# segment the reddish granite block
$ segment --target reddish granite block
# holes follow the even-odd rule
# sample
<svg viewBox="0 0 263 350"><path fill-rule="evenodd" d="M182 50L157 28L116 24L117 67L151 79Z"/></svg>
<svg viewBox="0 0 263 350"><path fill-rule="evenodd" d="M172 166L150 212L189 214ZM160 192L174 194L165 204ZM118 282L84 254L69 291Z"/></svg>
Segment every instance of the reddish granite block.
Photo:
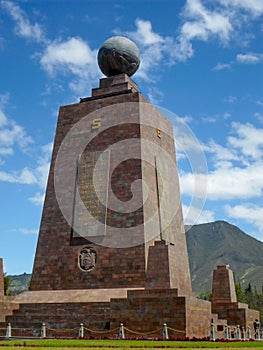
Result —
<svg viewBox="0 0 263 350"><path fill-rule="evenodd" d="M176 165L172 124L158 111L137 91L136 85L124 73L122 75L100 80L100 89L93 89L92 97L83 99L78 103L60 108L51 164L36 253L30 289L35 291L40 290L51 290L117 288L154 287L155 281L157 287L166 280L167 287L178 288L180 295L191 293L191 286L187 251L183 223L177 170L175 165L173 173L175 197L177 201L174 218L160 236L160 223L157 215L152 224L152 232L146 232L144 223L148 221L159 208L158 200L156 171L155 167L142 159L144 140L150 142L167 153ZM67 172L76 172L77 161L85 165L85 157L108 149L110 145L117 145L126 140L132 141L127 146L115 147L109 154L109 187L107 195L107 208L101 218L106 221L107 225L96 239L78 236L65 219L60 209L55 192L54 181L55 164L61 144L72 127L83 120L86 122L74 137L64 162L65 170L60 184L65 190L65 198L64 202L67 213L72 216L74 200L68 190L71 185ZM150 259L152 263L148 263L148 250L157 238L172 243L168 248L167 263L160 272L158 284L156 279L149 280L156 258L153 253ZM95 268L87 272L79 268L78 257L81 250L86 247L96 251L97 258ZM115 197L124 204L135 196L142 205L132 212L112 209ZM129 228L138 227L131 241L131 245L126 248L115 248L108 245L112 240L121 244L127 240ZM85 135L93 137L85 149L80 162L75 150ZM131 192L131 185L138 180L144 180L149 186L148 199L143 203L146 195L141 182ZM88 204L94 193L90 190L79 192L83 201ZM131 154L131 157L116 166L114 161L126 154ZM96 128L105 127L97 136L93 136L93 122ZM146 121L149 116L145 105L150 106L152 126ZM161 128L162 138L157 137L156 128ZM164 203L164 210L171 210L168 203ZM110 114L102 107L111 108ZM157 184L162 187L160 178ZM116 233L115 227L121 229ZM99 114L100 122L96 121ZM83 216L80 211L78 218ZM134 240L140 242L133 244ZM80 171L77 176L82 176ZM153 234L153 238L148 236Z"/></svg>
<svg viewBox="0 0 263 350"><path fill-rule="evenodd" d="M222 319L226 319L228 324L234 326L240 325L240 327L243 327L247 330L248 325L253 329L253 320L258 319L260 316L259 311L249 309L247 304L237 302L237 300L234 282L233 271L227 266L217 266L216 271L215 269L213 275L212 298L212 312L218 314L218 317Z"/></svg>

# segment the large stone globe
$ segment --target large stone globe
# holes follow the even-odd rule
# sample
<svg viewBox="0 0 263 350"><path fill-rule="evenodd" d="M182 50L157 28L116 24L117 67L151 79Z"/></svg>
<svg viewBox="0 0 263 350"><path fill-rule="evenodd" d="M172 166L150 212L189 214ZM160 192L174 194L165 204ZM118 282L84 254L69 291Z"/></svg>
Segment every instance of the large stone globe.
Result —
<svg viewBox="0 0 263 350"><path fill-rule="evenodd" d="M113 76L118 74L125 73L129 76L133 75L139 67L140 61L140 55L139 50L135 43L129 39L125 37L121 36L114 36L105 41L100 48L98 54L98 63L101 70L107 77Z"/></svg>

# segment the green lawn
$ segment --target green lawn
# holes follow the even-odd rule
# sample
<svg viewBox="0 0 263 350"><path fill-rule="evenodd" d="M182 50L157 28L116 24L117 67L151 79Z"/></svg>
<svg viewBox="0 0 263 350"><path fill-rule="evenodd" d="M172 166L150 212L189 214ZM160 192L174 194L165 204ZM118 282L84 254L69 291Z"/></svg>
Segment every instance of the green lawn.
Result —
<svg viewBox="0 0 263 350"><path fill-rule="evenodd" d="M27 349L37 348L38 350L61 349L65 350L70 349L77 348L78 350L85 349L134 349L138 350L143 349L182 348L193 349L207 348L205 349L212 349L216 348L221 349L226 348L230 350L239 348L248 349L263 348L263 342L218 342L196 341L164 341L130 340L60 340L47 339L43 340L20 340L0 341L0 346L11 350L20 348Z"/></svg>

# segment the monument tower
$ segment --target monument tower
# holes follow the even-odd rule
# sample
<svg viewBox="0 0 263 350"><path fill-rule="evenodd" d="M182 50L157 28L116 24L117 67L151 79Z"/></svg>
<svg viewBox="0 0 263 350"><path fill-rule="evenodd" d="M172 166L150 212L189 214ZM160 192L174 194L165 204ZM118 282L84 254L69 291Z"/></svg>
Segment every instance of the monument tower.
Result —
<svg viewBox="0 0 263 350"><path fill-rule="evenodd" d="M136 71L139 65L139 52L137 46L125 37L113 37L104 43L98 52L98 61L102 71L107 77L100 80L100 88L93 89L91 97L81 99L80 103L61 107L59 114L53 152L30 289L34 291L41 290L58 290L114 288L177 288L180 295L191 294L191 286L187 251L184 232L172 124L138 92L137 85L128 77Z"/></svg>

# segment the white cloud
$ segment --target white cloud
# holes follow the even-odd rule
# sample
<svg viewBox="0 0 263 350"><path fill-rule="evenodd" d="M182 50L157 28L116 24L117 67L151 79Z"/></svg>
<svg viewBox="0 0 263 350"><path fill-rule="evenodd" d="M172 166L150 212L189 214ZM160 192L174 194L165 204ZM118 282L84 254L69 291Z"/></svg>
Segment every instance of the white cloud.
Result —
<svg viewBox="0 0 263 350"><path fill-rule="evenodd" d="M46 186L50 165L50 159L53 146L53 143L49 143L45 145L41 148L41 149L42 154L41 155L37 161L38 164L34 172L37 179L38 186L44 189L46 188Z"/></svg>
<svg viewBox="0 0 263 350"><path fill-rule="evenodd" d="M242 220L254 225L254 226L258 228L260 235L261 240L263 240L263 207L258 206L252 203L244 203L242 204L233 206L229 205L225 205L224 209L228 216L232 218Z"/></svg>
<svg viewBox="0 0 263 350"><path fill-rule="evenodd" d="M235 122L236 123L232 123L232 131L236 136L229 136L228 141L229 145L234 148L240 150L241 154L247 158L260 161L262 159L263 141L263 129L257 128L249 123L243 124Z"/></svg>
<svg viewBox="0 0 263 350"><path fill-rule="evenodd" d="M227 64L219 63L214 67L213 66L212 70L217 71L219 71L227 69L231 69L231 64Z"/></svg>
<svg viewBox="0 0 263 350"><path fill-rule="evenodd" d="M23 127L7 117L3 110L0 109L0 155L12 155L14 152L14 147L17 146L22 150L26 150L29 145L33 143L32 138L28 135Z"/></svg>
<svg viewBox="0 0 263 350"><path fill-rule="evenodd" d="M151 21L147 21L137 18L135 22L136 28L137 26L137 31L133 35L134 40L141 44L141 45L146 46L154 45L164 43L165 39L163 38L158 34L153 32L152 27Z"/></svg>
<svg viewBox="0 0 263 350"><path fill-rule="evenodd" d="M254 112L254 116L259 122L263 123L263 113L260 113L256 112L255 114Z"/></svg>
<svg viewBox="0 0 263 350"><path fill-rule="evenodd" d="M0 94L0 109L3 109L8 102L9 100L10 94L8 93L4 93Z"/></svg>
<svg viewBox="0 0 263 350"><path fill-rule="evenodd" d="M37 180L32 171L26 167L19 171L14 171L10 172L0 171L0 181L8 182L10 183L29 184L36 184L37 182Z"/></svg>
<svg viewBox="0 0 263 350"><path fill-rule="evenodd" d="M19 170L12 170L0 169L0 181L12 183L25 184L30 185L35 184L42 188L45 188L46 184L50 161L50 157L52 148L52 143L42 146L40 155L35 168L31 168L25 167ZM5 157L14 155L17 149L23 151L28 150L29 145L33 143L32 137L28 135L23 127L7 117L4 112L0 109L0 155ZM3 162L0 158L0 165L3 166Z"/></svg>
<svg viewBox="0 0 263 350"><path fill-rule="evenodd" d="M188 21L184 23L181 29L181 36L186 40L190 41L196 39L206 41L212 36L218 37L223 43L227 43L230 39L230 35L233 29L229 17L226 13L222 13L214 11L210 11L204 7L200 0L188 0L185 7L184 12L184 16Z"/></svg>
<svg viewBox="0 0 263 350"><path fill-rule="evenodd" d="M23 234L27 235L30 234L38 234L38 229L33 229L21 228L19 231Z"/></svg>
<svg viewBox="0 0 263 350"><path fill-rule="evenodd" d="M201 0L188 0L185 5L182 13L182 17L184 21L179 29L179 35L176 37L168 36L164 37L154 31L151 22L140 19L135 20L136 31L123 33L135 40L140 47L141 51L141 65L136 76L150 82L152 79L154 68L157 67L160 69L160 62L164 62L164 64L176 64L174 63L185 61L194 55L193 43L197 40L204 41L219 39L220 44L227 45L237 34L242 32L242 27L243 23L247 24L248 18L244 19L240 16L239 11L241 7L249 12L256 8L247 2L246 6L233 6L227 1L216 7L212 6L209 7L209 3L203 4ZM261 56L256 54L244 55L237 55L237 60L261 60ZM218 63L212 70L219 71L225 69L231 69L232 63ZM121 35L120 30L115 30L115 33ZM151 70L151 75L148 74Z"/></svg>
<svg viewBox="0 0 263 350"><path fill-rule="evenodd" d="M213 6L213 2L203 2L200 0L187 0L186 4L183 10L182 14L184 21L180 29L180 34L175 40L173 53L172 56L176 61L184 61L192 57L194 54L193 44L194 40L205 41L217 39L225 46L228 45L233 38L238 38L244 45L244 40L243 25L245 24L247 29L247 23L252 20L250 15L258 16L262 15L263 9L262 0L217 0L219 4L217 6ZM231 68L231 64L226 64L218 63L213 69L217 71ZM241 15L240 11L245 15L246 16Z"/></svg>
<svg viewBox="0 0 263 350"><path fill-rule="evenodd" d="M179 118L183 121L183 122L187 124L193 121L193 117L189 115L185 115L185 116Z"/></svg>
<svg viewBox="0 0 263 350"><path fill-rule="evenodd" d="M154 32L150 21L146 21L139 18L135 20L136 31L128 32L124 32L124 34L136 42L136 43L140 48L141 63L139 69L136 74L136 77L140 78L147 81L152 81L153 78L150 78L149 71L153 72L155 66L156 67L160 68L159 63L169 54L169 50L170 44L174 40L170 37L163 37L157 33ZM118 30L114 30L115 34L124 35Z"/></svg>
<svg viewBox="0 0 263 350"><path fill-rule="evenodd" d="M73 75L73 77L69 84L70 89L79 95L86 93L95 81L96 83L101 74L98 69L96 57L98 50L91 50L89 46L85 41L78 37L73 37L66 40L56 40L52 42L45 37L44 31L38 23L32 24L27 15L19 6L10 1L4 0L2 2L2 6L7 13L11 16L15 23L15 31L17 35L26 39L30 39L45 45L43 52L35 54L34 57L40 57L40 64L43 69L50 74L55 74L59 72L68 75Z"/></svg>
<svg viewBox="0 0 263 350"><path fill-rule="evenodd" d="M238 54L236 57L237 62L245 64L255 64L259 63L263 61L263 54L253 53L249 53L245 54Z"/></svg>
<svg viewBox="0 0 263 350"><path fill-rule="evenodd" d="M224 102L231 103L231 104L237 102L237 97L235 96L229 95L231 96L226 97L224 100Z"/></svg>
<svg viewBox="0 0 263 350"><path fill-rule="evenodd" d="M203 144L203 149L205 152L212 153L214 157L214 162L217 163L219 162L217 161L229 161L238 160L239 158L235 149L227 147L222 146L222 145L216 143L214 140L210 140L207 145Z"/></svg>
<svg viewBox="0 0 263 350"><path fill-rule="evenodd" d="M93 65L95 57L94 53L84 41L80 38L76 37L73 37L63 42L54 42L50 44L46 47L45 51L40 61L43 68L51 74L55 69L59 69L63 67L67 68L73 72L73 73L86 66L87 65Z"/></svg>
<svg viewBox="0 0 263 350"><path fill-rule="evenodd" d="M45 190L47 182L49 172L50 164L50 159L53 147L53 143L49 143L41 147L41 154L39 158L37 160L37 165L33 172L35 176L36 180L36 184L43 190ZM45 195L45 193L36 192L33 196L29 197L28 200L35 205L40 206L42 206L44 201Z"/></svg>
<svg viewBox="0 0 263 350"><path fill-rule="evenodd" d="M37 192L35 195L29 198L28 198L34 205L41 206L43 205L45 196L45 193L41 193Z"/></svg>
<svg viewBox="0 0 263 350"><path fill-rule="evenodd" d="M36 185L41 188L44 189L46 186L50 163L50 158L53 145L54 144L50 143L41 148L40 156L38 158L35 167L30 169L27 166L20 170L0 170L0 181L12 183L31 185ZM5 155L14 155L14 150L10 147L0 147L0 154ZM31 202L38 202L38 197L36 200L32 199ZM9 143L10 141L8 138L7 140Z"/></svg>
<svg viewBox="0 0 263 350"><path fill-rule="evenodd" d="M3 156L9 155L13 155L14 152L12 148L10 147L0 147L0 155L5 155Z"/></svg>
<svg viewBox="0 0 263 350"><path fill-rule="evenodd" d="M262 194L263 183L262 176L259 175L262 170L262 165L253 165L255 166L250 166L243 169L238 167L230 168L231 167L219 169L209 174L207 179L208 183L208 193L207 198L212 200L225 199L244 199L256 197L260 197Z"/></svg>
<svg viewBox="0 0 263 350"><path fill-rule="evenodd" d="M206 116L201 118L203 122L208 123L215 123L217 121L217 117L215 116Z"/></svg>
<svg viewBox="0 0 263 350"><path fill-rule="evenodd" d="M194 192L196 196L202 198L205 194L197 189L196 185L207 181L207 200L221 200L242 199L246 199L255 197L259 198L262 194L263 185L262 172L262 165L248 167L244 169L236 167L236 168L231 167L231 163L226 163L229 165L224 167L225 162L219 164L223 167L210 172L206 175L193 175L189 173L181 174L180 179L180 185L183 196L184 195L192 196ZM198 183L196 180L198 177Z"/></svg>
<svg viewBox="0 0 263 350"><path fill-rule="evenodd" d="M255 16L259 16L263 14L263 4L262 0L217 0L219 3L228 8L231 9L231 8L237 10L243 10L247 11L251 14Z"/></svg>
<svg viewBox="0 0 263 350"><path fill-rule="evenodd" d="M215 216L213 212L209 210L201 210L192 206L188 206L183 204L182 206L184 221L185 225L192 225L204 223L211 222L215 220Z"/></svg>
<svg viewBox="0 0 263 350"><path fill-rule="evenodd" d="M7 118L2 110L0 110L0 127L6 125L7 123Z"/></svg>
<svg viewBox="0 0 263 350"><path fill-rule="evenodd" d="M32 24L31 23L27 16L21 8L17 5L10 1L2 0L1 5L4 10L7 11L14 21L15 23L15 33L19 36L24 38L33 40L39 42L44 42L45 38L43 30L39 24L38 23Z"/></svg>
<svg viewBox="0 0 263 350"><path fill-rule="evenodd" d="M207 181L207 200L230 200L232 199L239 200L255 198L261 198L263 191L263 179L262 174L263 164L262 160L263 138L262 139L263 130L255 127L251 124L232 123L231 135L227 137L225 146L219 145L213 139L207 145L203 145L203 149L206 153L212 155L212 164L215 170L211 170L206 174L200 174L182 173L180 177L180 185L183 195L191 196L193 195L203 197L202 191L198 191L197 184L204 183Z"/></svg>
<svg viewBox="0 0 263 350"><path fill-rule="evenodd" d="M157 88L154 88L150 87L148 91L148 98L151 103L156 105L160 103L160 101L162 101L164 95L162 91Z"/></svg>
<svg viewBox="0 0 263 350"><path fill-rule="evenodd" d="M76 37L72 37L64 41L55 41L47 46L40 60L41 67L50 74L55 74L61 72L66 75L72 75L73 77L69 84L70 89L79 95L86 93L93 83L97 82L99 77L101 76L97 63L97 50L92 50L86 42L80 38Z"/></svg>
<svg viewBox="0 0 263 350"><path fill-rule="evenodd" d="M136 41L141 48L141 66L138 71L137 76L149 81L149 70L153 71L154 66L159 66L160 61L165 62L168 64L173 64L179 61L184 61L192 57L194 53L192 45L192 41L196 40L207 41L214 38L219 38L220 42L224 44L228 43L233 29L227 12L223 13L214 11L210 11L202 5L201 1L197 0L188 0L183 11L183 16L185 21L180 28L180 34L176 37L168 36L164 37L157 33L153 30L151 22L140 19L135 21L136 28L135 32L124 33ZM120 31L115 31L116 34L121 34Z"/></svg>

